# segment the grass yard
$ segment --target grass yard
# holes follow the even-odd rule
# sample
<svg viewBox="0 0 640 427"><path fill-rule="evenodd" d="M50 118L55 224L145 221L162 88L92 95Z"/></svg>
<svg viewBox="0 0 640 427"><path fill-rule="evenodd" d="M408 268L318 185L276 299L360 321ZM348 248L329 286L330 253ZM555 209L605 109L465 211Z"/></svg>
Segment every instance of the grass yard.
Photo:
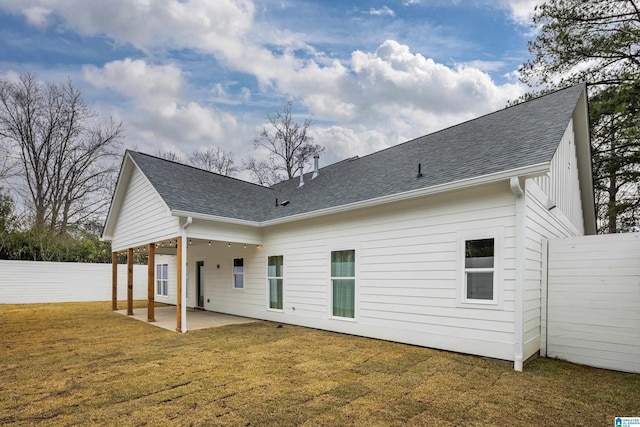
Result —
<svg viewBox="0 0 640 427"><path fill-rule="evenodd" d="M366 426L557 425L612 426L614 416L640 416L640 375L601 370L540 358L525 367L525 373L515 373L510 363L285 325L282 329L267 321L177 334L110 312L110 303L69 303L57 304L0 305L0 425L126 425L335 426Z"/></svg>

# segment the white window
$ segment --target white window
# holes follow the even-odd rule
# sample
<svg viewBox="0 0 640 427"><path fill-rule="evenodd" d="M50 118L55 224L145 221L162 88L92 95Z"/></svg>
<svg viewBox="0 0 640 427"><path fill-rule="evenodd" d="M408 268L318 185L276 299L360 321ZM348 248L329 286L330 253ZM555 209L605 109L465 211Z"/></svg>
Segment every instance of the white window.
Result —
<svg viewBox="0 0 640 427"><path fill-rule="evenodd" d="M244 289L244 267L243 258L233 258L233 287L236 289Z"/></svg>
<svg viewBox="0 0 640 427"><path fill-rule="evenodd" d="M495 238L483 238L481 239L470 239L464 241L464 287L463 300L467 301L492 302L496 300L495 247Z"/></svg>
<svg viewBox="0 0 640 427"><path fill-rule="evenodd" d="M276 310L283 310L283 256L268 256L268 270L267 275L269 287L269 308Z"/></svg>
<svg viewBox="0 0 640 427"><path fill-rule="evenodd" d="M156 292L158 296L168 296L168 264L156 264Z"/></svg>
<svg viewBox="0 0 640 427"><path fill-rule="evenodd" d="M349 318L353 319L355 316L355 250L345 250L341 251L331 251L331 273L332 295L332 315L336 317Z"/></svg>

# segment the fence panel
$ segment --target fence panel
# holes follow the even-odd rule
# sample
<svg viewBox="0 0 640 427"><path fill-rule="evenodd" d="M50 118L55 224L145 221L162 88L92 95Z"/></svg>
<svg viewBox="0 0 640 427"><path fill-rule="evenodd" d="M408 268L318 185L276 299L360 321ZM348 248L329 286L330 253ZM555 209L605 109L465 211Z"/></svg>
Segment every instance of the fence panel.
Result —
<svg viewBox="0 0 640 427"><path fill-rule="evenodd" d="M112 277L111 264L68 263L0 260L0 304L97 301L111 301ZM147 299L147 265L134 265L134 299ZM127 267L124 263L118 266L118 300L127 300Z"/></svg>
<svg viewBox="0 0 640 427"><path fill-rule="evenodd" d="M602 235L550 240L548 250L547 327L546 353L548 357L558 358L582 364L609 369L640 373L640 232L627 234Z"/></svg>

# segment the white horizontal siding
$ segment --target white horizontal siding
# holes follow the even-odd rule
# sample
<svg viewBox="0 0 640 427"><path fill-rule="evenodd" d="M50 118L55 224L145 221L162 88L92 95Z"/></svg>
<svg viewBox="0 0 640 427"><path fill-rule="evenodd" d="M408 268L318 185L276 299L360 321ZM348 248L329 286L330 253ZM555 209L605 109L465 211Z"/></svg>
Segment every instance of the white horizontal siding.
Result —
<svg viewBox="0 0 640 427"><path fill-rule="evenodd" d="M640 284L640 233L580 237L549 241L548 310L547 353L549 357L561 358L574 362L604 368L640 373Z"/></svg>
<svg viewBox="0 0 640 427"><path fill-rule="evenodd" d="M177 256L164 254L155 254L155 261L156 269L154 273L157 272L157 265L167 264L168 276L168 295L166 296L158 295L157 290L157 276L154 285L154 301L175 305L177 297Z"/></svg>
<svg viewBox="0 0 640 427"><path fill-rule="evenodd" d="M505 184L415 200L267 228L261 232L262 246L238 243L215 240L208 244L211 227L196 221L186 230L195 241L188 245L188 306L195 306L196 261L204 261L204 290L205 308L209 310L294 324L505 359L513 358L515 290L515 226L513 196ZM502 300L500 307L461 307L458 298L459 276L458 232L497 229L502 230L504 259L500 263L502 280L499 285ZM332 319L330 309L330 252L343 249L355 249L357 257L356 319L352 321ZM271 255L284 255L284 309L280 311L269 310L266 275L267 259ZM244 257L245 287L241 290L233 289L232 262L234 257Z"/></svg>
<svg viewBox="0 0 640 427"><path fill-rule="evenodd" d="M0 260L0 303L7 304L97 301L110 301L112 297L112 264L63 263L24 261L10 261ZM133 283L134 299L147 299L147 265L134 265ZM118 265L118 299L124 301L127 297L127 265Z"/></svg>
<svg viewBox="0 0 640 427"><path fill-rule="evenodd" d="M262 268L266 268L266 256L284 254L285 276L284 313L270 314L266 318L276 318L286 322L349 333L506 359L513 359L515 251L514 197L504 184L372 208L354 213L336 215L315 220L273 227L265 230ZM458 232L484 230L496 228L503 230L505 259L500 262L503 279L499 286L504 300L500 309L461 307L458 299L459 275ZM355 248L357 257L356 320L352 321L332 320L330 310L330 251Z"/></svg>
<svg viewBox="0 0 640 427"><path fill-rule="evenodd" d="M252 245L262 244L262 233L260 228L242 225L216 222L194 219L187 229L188 236L195 239L210 240L224 242L231 242L245 244L254 244Z"/></svg>
<svg viewBox="0 0 640 427"><path fill-rule="evenodd" d="M188 291L187 306L192 307L196 305L196 261L204 261L204 308L213 311L259 318L263 318L266 295L265 291L266 269L266 260L261 255L261 250L254 245L247 245L232 243L230 248L227 242L213 241L211 245L203 241L198 241L187 247L187 281ZM233 258L244 258L244 289L233 289L233 262Z"/></svg>
<svg viewBox="0 0 640 427"><path fill-rule="evenodd" d="M170 215L168 208L159 195L138 168L134 167L130 178L127 184L126 192L118 216L112 239L112 245L114 252L140 246L167 239L175 238L179 235L178 218Z"/></svg>

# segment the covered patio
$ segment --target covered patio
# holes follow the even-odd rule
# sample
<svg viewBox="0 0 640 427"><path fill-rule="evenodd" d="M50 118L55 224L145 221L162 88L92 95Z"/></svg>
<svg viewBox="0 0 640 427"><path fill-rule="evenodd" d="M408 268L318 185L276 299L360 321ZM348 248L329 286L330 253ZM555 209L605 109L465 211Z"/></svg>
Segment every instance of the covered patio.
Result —
<svg viewBox="0 0 640 427"><path fill-rule="evenodd" d="M186 312L187 321L189 325L189 330L194 330L225 326L230 325L258 322L260 320L243 317L208 311L188 308ZM165 306L161 307L155 307L155 322L148 322L146 308L137 308L133 310L133 314L128 314L127 309L119 310L115 312L149 324L158 327L173 331L175 331L176 308L173 306Z"/></svg>

